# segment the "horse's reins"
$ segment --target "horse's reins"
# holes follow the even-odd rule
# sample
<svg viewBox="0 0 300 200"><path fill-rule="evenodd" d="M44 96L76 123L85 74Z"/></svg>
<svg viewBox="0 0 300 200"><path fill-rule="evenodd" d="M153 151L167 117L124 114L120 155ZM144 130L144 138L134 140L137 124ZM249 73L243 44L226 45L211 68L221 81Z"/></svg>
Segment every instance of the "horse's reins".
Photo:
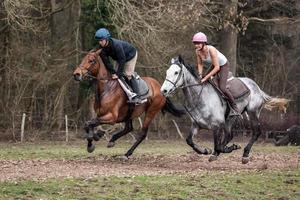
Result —
<svg viewBox="0 0 300 200"><path fill-rule="evenodd" d="M182 67L184 65L181 63L179 63L180 69L181 69L177 78L175 82L172 81L168 79L164 79L169 82L176 88L177 88L177 83L182 77L183 79L184 81L184 75ZM186 84L182 86L178 87L182 89L190 87L202 85L202 83L197 83L195 84L188 84L188 85ZM194 120L195 121L196 121L190 113L188 109L184 103L183 102L183 106L188 113ZM200 95L202 92L204 87L202 87L201 90L198 95ZM196 123L198 124L197 121ZM181 75L182 73L182 76Z"/></svg>
<svg viewBox="0 0 300 200"><path fill-rule="evenodd" d="M109 78L105 78L99 77L99 78L92 75L91 76L92 72L92 68L91 70L90 68L95 66L97 63L97 59L95 58L91 64L89 68L87 68L87 69L80 65L79 64L79 68L82 70L86 70L89 71L83 76L85 76L92 79L97 81L104 80L110 80ZM98 64L100 65L100 63L98 60Z"/></svg>
<svg viewBox="0 0 300 200"><path fill-rule="evenodd" d="M172 81L166 78L165 80L169 82L176 88L177 88L177 82L182 78L184 78L184 76L182 66L184 64L180 63L180 65L179 65L181 70L180 71L178 76L176 80L175 81L175 82ZM189 87L197 86L203 84L201 83L197 83L195 84L190 84L186 85L188 84L178 87L182 89ZM182 77L181 76L182 73Z"/></svg>

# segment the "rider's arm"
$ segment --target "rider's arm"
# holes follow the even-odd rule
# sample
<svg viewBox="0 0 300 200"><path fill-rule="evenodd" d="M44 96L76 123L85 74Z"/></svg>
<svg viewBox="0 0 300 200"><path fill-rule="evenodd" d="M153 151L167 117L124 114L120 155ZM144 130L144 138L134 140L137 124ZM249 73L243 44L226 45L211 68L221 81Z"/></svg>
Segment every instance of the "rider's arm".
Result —
<svg viewBox="0 0 300 200"><path fill-rule="evenodd" d="M214 75L218 72L219 72L220 68L217 52L217 50L215 48L211 47L210 49L209 47L209 51L211 58L212 62L212 66L214 66L214 67L202 80L202 82L207 81L210 77Z"/></svg>
<svg viewBox="0 0 300 200"><path fill-rule="evenodd" d="M203 63L201 58L199 54L197 49L194 51L196 51L197 63L197 67L199 76L202 77L203 69Z"/></svg>
<svg viewBox="0 0 300 200"><path fill-rule="evenodd" d="M109 58L103 50L101 51L100 52L100 56L106 68L111 74L115 74L116 72L114 68L113 67L113 66L110 61Z"/></svg>
<svg viewBox="0 0 300 200"><path fill-rule="evenodd" d="M100 47L99 49L95 49L95 53L99 55L100 55L100 54L102 50Z"/></svg>
<svg viewBox="0 0 300 200"><path fill-rule="evenodd" d="M122 46L120 45L116 45L115 49L117 58L118 65L117 74L118 76L122 76L124 71L124 67L126 62L126 58L125 53Z"/></svg>

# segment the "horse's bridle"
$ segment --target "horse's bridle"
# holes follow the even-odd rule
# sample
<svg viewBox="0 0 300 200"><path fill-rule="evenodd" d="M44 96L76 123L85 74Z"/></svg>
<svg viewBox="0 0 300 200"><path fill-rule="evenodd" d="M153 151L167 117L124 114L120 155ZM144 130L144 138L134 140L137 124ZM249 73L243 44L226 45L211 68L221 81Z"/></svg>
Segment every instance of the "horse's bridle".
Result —
<svg viewBox="0 0 300 200"><path fill-rule="evenodd" d="M92 75L92 72L93 68L97 63L96 59L93 59L90 66L87 68L86 68L80 64L78 67L81 71L87 70L87 73L83 74L84 79L85 77L93 79L97 79L96 77Z"/></svg>
<svg viewBox="0 0 300 200"><path fill-rule="evenodd" d="M180 79L183 78L184 80L183 67L182 69L183 64L179 62L175 62L172 64L175 64L179 66L180 67L180 71L178 76L175 82L172 81L166 78L165 80L171 83L174 87L174 89L173 90L177 88L178 88L177 84ZM187 85L186 83L185 85L178 87L181 88L183 89L184 88L196 86L201 85L201 83L196 83L198 84L191 84Z"/></svg>
<svg viewBox="0 0 300 200"><path fill-rule="evenodd" d="M180 71L176 80L175 81L175 82L172 81L166 78L165 80L169 82L173 85L175 89L178 88L177 84L180 79L183 78L184 74L183 73L182 64L180 63L172 63L178 65L180 67Z"/></svg>
<svg viewBox="0 0 300 200"><path fill-rule="evenodd" d="M85 73L83 77L85 77L95 80L108 80L108 78L104 78L102 77L98 78L92 75L92 70L93 72L94 67L97 63L97 59L95 58L92 60L90 61L92 61L89 67L87 68L85 68L81 65L79 65L79 68L82 70L87 70L87 71L86 75ZM99 61L98 64L100 65Z"/></svg>

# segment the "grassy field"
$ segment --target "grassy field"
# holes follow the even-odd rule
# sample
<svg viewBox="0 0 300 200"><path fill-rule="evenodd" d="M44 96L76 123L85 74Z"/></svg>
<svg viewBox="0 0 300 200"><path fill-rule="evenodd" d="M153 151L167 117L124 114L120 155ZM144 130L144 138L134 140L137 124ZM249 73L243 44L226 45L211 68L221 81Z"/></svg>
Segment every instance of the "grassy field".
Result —
<svg viewBox="0 0 300 200"><path fill-rule="evenodd" d="M125 141L119 140L113 148L106 148L107 141L101 141L96 143L96 150L92 154L88 154L86 150L86 141L77 141L73 143L66 144L65 142L54 142L52 143L48 142L16 144L12 143L9 144L5 143L0 143L0 160L9 159L18 159L16 160L25 159L76 159L87 158L91 156L96 157L99 155L118 155L125 154L128 149L130 148L133 143L132 141ZM194 151L182 140L173 140L169 141L155 140L148 140L143 143L135 150L134 155L150 154L153 155L184 155L188 152ZM284 146L276 147L270 143L264 143L262 144L255 144L252 150L253 152L270 153L300 153L300 147L294 147ZM202 145L213 149L212 143L204 142L198 142ZM244 147L246 143L242 143L241 146Z"/></svg>
<svg viewBox="0 0 300 200"><path fill-rule="evenodd" d="M175 173L164 175L155 175L147 176L143 175L129 176L97 176L89 178L76 178L70 177L38 179L26 179L8 180L0 182L0 199L114 199L184 199L245 199L296 200L300 199L300 170L299 169L261 170L205 170L194 173ZM110 156L118 154L123 154L129 147L132 142L122 141L113 148L109 149L105 148L106 142L99 142L94 153L90 154L86 153L85 142L80 141L72 144L58 143L44 143L34 144L30 143L20 144L0 144L0 161L28 160L32 159L61 160L78 160L101 156ZM134 155L138 156L147 155L185 155L192 150L186 145L184 141L152 141L148 140L138 148ZM253 152L258 151L262 153L295 154L300 154L300 147L275 147L271 144L258 144L254 146ZM203 143L207 146L211 147L211 143Z"/></svg>
<svg viewBox="0 0 300 200"><path fill-rule="evenodd" d="M110 177L101 177L89 179L51 179L43 181L24 180L0 183L0 189L1 199L129 199L191 199L259 199L279 199L293 199L295 200L300 199L300 178L299 171L293 171L235 172L213 172L209 171L196 175L178 174L163 176Z"/></svg>

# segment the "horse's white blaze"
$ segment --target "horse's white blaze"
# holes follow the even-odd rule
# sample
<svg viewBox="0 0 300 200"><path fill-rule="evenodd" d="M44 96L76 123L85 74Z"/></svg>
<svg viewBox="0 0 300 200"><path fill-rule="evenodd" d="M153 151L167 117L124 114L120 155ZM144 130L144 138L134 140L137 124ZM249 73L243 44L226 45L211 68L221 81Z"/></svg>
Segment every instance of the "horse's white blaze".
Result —
<svg viewBox="0 0 300 200"><path fill-rule="evenodd" d="M181 72L180 74L181 68L176 64L172 64L166 72L166 78L161 88L161 92L165 94L164 95L168 96L173 92L174 92L176 88L181 86L183 83L183 81L181 77L179 79L178 76L181 76ZM164 92L165 91L167 92Z"/></svg>

